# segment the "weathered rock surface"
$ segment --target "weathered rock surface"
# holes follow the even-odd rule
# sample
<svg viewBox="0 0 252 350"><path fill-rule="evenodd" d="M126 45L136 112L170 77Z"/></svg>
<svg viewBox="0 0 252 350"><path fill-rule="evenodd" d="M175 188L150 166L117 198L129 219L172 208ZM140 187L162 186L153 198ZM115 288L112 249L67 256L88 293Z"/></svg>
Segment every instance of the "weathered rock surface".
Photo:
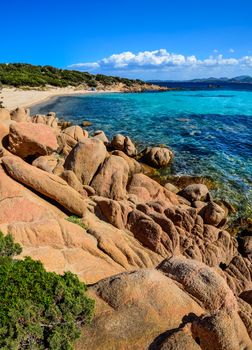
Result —
<svg viewBox="0 0 252 350"><path fill-rule="evenodd" d="M182 290L170 279L166 277L160 272L156 270L142 270L134 272L122 274L100 281L89 289L90 296L96 299L96 315L90 328L84 326L83 335L75 346L76 350L93 349L99 350L106 349L147 349L155 338L162 333L170 329L176 329L186 315L192 313L199 315L204 312L199 305Z"/></svg>
<svg viewBox="0 0 252 350"><path fill-rule="evenodd" d="M69 126L62 131L58 137L58 141L61 146L62 152L64 155L68 155L69 153L75 145L79 142L86 141L84 140L88 137L88 133L85 129L84 131L80 126Z"/></svg>
<svg viewBox="0 0 252 350"><path fill-rule="evenodd" d="M9 143L9 148L10 152L22 158L25 158L29 156L33 156L48 155L56 151L58 147L57 140L52 128L42 124L37 124L21 122L10 125Z"/></svg>
<svg viewBox="0 0 252 350"><path fill-rule="evenodd" d="M35 159L32 163L32 165L42 170L46 171L52 174L55 168L58 164L60 160L58 155L57 157L56 153L51 155L45 156L41 156Z"/></svg>
<svg viewBox="0 0 252 350"><path fill-rule="evenodd" d="M105 159L103 164L97 173L92 180L91 185L95 190L97 194L101 196L106 197L117 200L124 199L126 196L126 188L128 180L129 167L126 161L121 157L112 155Z"/></svg>
<svg viewBox="0 0 252 350"><path fill-rule="evenodd" d="M74 147L67 157L64 166L66 170L72 170L76 175L80 182L85 185L89 185L92 180L98 169L104 161L107 155L106 147L104 145L102 141L92 138L85 138Z"/></svg>
<svg viewBox="0 0 252 350"><path fill-rule="evenodd" d="M207 196L209 192L207 186L203 184L191 184L186 187L181 191L178 193L183 197L184 197L191 202L198 201L202 200L203 199Z"/></svg>
<svg viewBox="0 0 252 350"><path fill-rule="evenodd" d="M96 130L94 133L93 138L95 138L101 140L106 146L109 142L109 141L107 137L104 132L105 131L100 130Z"/></svg>
<svg viewBox="0 0 252 350"><path fill-rule="evenodd" d="M58 129L58 119L55 114L50 114L46 116L45 115L41 115L37 114L32 117L31 120L34 123L39 123L47 125L52 128L57 129Z"/></svg>
<svg viewBox="0 0 252 350"><path fill-rule="evenodd" d="M162 271L152 270L142 270L116 275L98 282L89 289L89 293L96 301L96 314L92 325L84 327L82 336L76 345L76 349L146 349L164 349L221 350L230 349L234 350L251 349L252 342L241 319L238 314L236 299L224 280L212 269L202 264L185 259L177 258L171 258L160 265ZM223 289L223 301L220 297Z"/></svg>
<svg viewBox="0 0 252 350"><path fill-rule="evenodd" d="M131 176L136 173L139 173L143 171L143 169L140 163L135 160L135 159L128 156L123 152L118 150L114 151L113 150L112 155L113 155L122 157L127 163L129 167L129 175L131 175Z"/></svg>
<svg viewBox="0 0 252 350"><path fill-rule="evenodd" d="M116 150L122 151L127 155L131 157L136 155L137 151L135 146L129 137L127 135L126 137L120 134L118 134L114 136L111 142L111 146Z"/></svg>
<svg viewBox="0 0 252 350"><path fill-rule="evenodd" d="M12 119L10 118L10 114L9 110L8 110L5 108L0 108L0 122Z"/></svg>
<svg viewBox="0 0 252 350"><path fill-rule="evenodd" d="M160 168L168 166L172 159L173 155L172 151L169 148L165 147L156 147L150 148L150 147L143 151L143 156L141 157L141 161L155 168Z"/></svg>
<svg viewBox="0 0 252 350"><path fill-rule="evenodd" d="M29 121L30 114L28 109L22 108L23 107L19 107L12 111L11 114L11 119L17 122L24 122Z"/></svg>
<svg viewBox="0 0 252 350"><path fill-rule="evenodd" d="M199 215L202 216L203 219L205 224L216 226L217 226L223 222L224 222L225 216L225 211L217 204L213 202L210 202L200 210Z"/></svg>
<svg viewBox="0 0 252 350"><path fill-rule="evenodd" d="M158 200L166 202L169 204L179 204L176 194L169 191L155 181L143 174L135 174L132 178L128 186L128 193L136 195L139 201L143 203L148 202L153 200L158 201Z"/></svg>
<svg viewBox="0 0 252 350"><path fill-rule="evenodd" d="M7 156L2 158L2 161L7 172L11 177L20 182L40 193L54 200L61 205L71 213L78 215L82 217L84 212L85 205L82 196L76 191L72 188L62 179L54 174L50 174L26 163L20 159L16 157L9 157Z"/></svg>

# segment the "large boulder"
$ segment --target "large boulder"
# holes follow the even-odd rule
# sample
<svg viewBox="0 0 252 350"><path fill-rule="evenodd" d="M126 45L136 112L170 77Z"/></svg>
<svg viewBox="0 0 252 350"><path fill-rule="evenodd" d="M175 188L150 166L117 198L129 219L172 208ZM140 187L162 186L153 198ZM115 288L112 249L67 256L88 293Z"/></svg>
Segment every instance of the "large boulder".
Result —
<svg viewBox="0 0 252 350"><path fill-rule="evenodd" d="M195 301L170 279L157 270L148 270L144 269L128 273L123 273L100 281L94 285L89 290L89 295L96 300L96 312L92 324L84 327L82 336L77 342L75 346L76 350L97 349L95 350L115 349L122 350L139 349L148 349L156 337L165 332L179 327L182 321L187 315L192 314L196 316L205 312Z"/></svg>
<svg viewBox="0 0 252 350"><path fill-rule="evenodd" d="M149 147L143 151L143 154L141 158L141 161L155 168L160 168L168 166L172 159L173 155L172 151L169 148L165 147L153 147L151 148Z"/></svg>
<svg viewBox="0 0 252 350"><path fill-rule="evenodd" d="M67 170L72 170L76 175L80 182L85 185L89 185L101 164L103 163L107 155L106 147L104 146L103 142L97 139L91 138L84 138L81 142L77 143L75 147L72 150L67 157L65 161L64 168Z"/></svg>
<svg viewBox="0 0 252 350"><path fill-rule="evenodd" d="M62 131L58 137L58 141L61 146L63 155L68 155L72 148L79 142L81 142L85 140L88 136L88 132L80 127L80 126L73 125L66 128Z"/></svg>
<svg viewBox="0 0 252 350"><path fill-rule="evenodd" d="M210 312L221 309L223 310L232 312L237 310L237 302L233 293L226 283L224 279L211 268L200 262L182 257L171 257L163 261L158 268L169 277L179 282L190 295L197 299L202 307Z"/></svg>
<svg viewBox="0 0 252 350"><path fill-rule="evenodd" d="M60 160L57 154L51 154L51 155L41 156L35 159L32 163L32 165L38 168L48 172L51 173L53 173L53 171L58 164Z"/></svg>
<svg viewBox="0 0 252 350"><path fill-rule="evenodd" d="M52 128L42 124L37 124L22 122L18 123L10 124L9 142L9 148L10 152L23 158L30 156L34 156L47 155L52 153L57 150L58 147L57 140Z"/></svg>
<svg viewBox="0 0 252 350"><path fill-rule="evenodd" d="M143 174L134 174L128 186L128 193L137 197L139 202L162 201L167 203L167 205L175 204L179 204L176 194L168 190L155 181Z"/></svg>
<svg viewBox="0 0 252 350"><path fill-rule="evenodd" d="M203 184L191 184L186 187L181 191L178 194L185 198L191 202L203 200L207 196L209 192L207 186Z"/></svg>
<svg viewBox="0 0 252 350"><path fill-rule="evenodd" d="M24 122L29 121L30 114L29 109L26 109L22 107L19 107L17 108L11 112L11 119L17 122Z"/></svg>
<svg viewBox="0 0 252 350"><path fill-rule="evenodd" d="M143 171L142 165L137 161L135 159L128 156L123 152L118 150L112 152L112 155L115 155L123 158L127 163L129 167L130 176L136 173L139 173Z"/></svg>
<svg viewBox="0 0 252 350"><path fill-rule="evenodd" d="M84 209L85 207L84 203L83 198L80 194L71 187L62 179L54 174L50 174L44 171L30 165L26 163L19 158L6 156L2 158L2 162L7 172L11 177L20 182L40 193L54 200L65 208L69 212L77 215L82 217L84 213Z"/></svg>
<svg viewBox="0 0 252 350"><path fill-rule="evenodd" d="M104 132L105 131L100 130L96 130L93 135L93 139L94 138L101 140L105 145L108 145L109 141L107 137Z"/></svg>
<svg viewBox="0 0 252 350"><path fill-rule="evenodd" d="M126 161L122 158L117 156L112 155L106 158L102 166L93 179L91 185L95 190L97 194L101 196L106 197L117 200L124 199L126 196L126 188L128 180L129 167Z"/></svg>
<svg viewBox="0 0 252 350"><path fill-rule="evenodd" d="M200 210L199 215L201 215L203 219L205 224L216 226L217 226L223 222L224 222L225 217L225 213L224 209L217 204L213 202L210 202Z"/></svg>
<svg viewBox="0 0 252 350"><path fill-rule="evenodd" d="M0 106L0 122L12 119L10 118L10 114L9 110L5 109L7 108L1 108Z"/></svg>
<svg viewBox="0 0 252 350"><path fill-rule="evenodd" d="M137 151L135 146L129 137L127 135L126 137L120 134L118 134L114 136L111 142L111 145L113 149L117 150L122 151L127 155L131 157L136 155Z"/></svg>
<svg viewBox="0 0 252 350"><path fill-rule="evenodd" d="M55 115L46 115L48 116L37 114L32 117L31 120L34 123L41 123L49 126L55 129L59 128L58 127L58 117L57 119Z"/></svg>

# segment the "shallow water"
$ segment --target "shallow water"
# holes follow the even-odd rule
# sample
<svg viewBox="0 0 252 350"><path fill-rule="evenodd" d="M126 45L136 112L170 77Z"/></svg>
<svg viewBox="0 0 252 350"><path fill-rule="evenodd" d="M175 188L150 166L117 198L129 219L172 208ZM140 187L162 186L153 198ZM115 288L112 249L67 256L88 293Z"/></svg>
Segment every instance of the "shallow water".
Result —
<svg viewBox="0 0 252 350"><path fill-rule="evenodd" d="M173 91L163 93L107 94L95 94L79 96L71 96L57 97L45 103L32 107L32 113L46 113L50 111L55 111L59 117L81 124L84 119L93 122L91 129L102 129L110 137L116 133L128 134L138 144L139 148L149 145L165 144L174 150L175 156L171 169L166 170L167 174L175 174L209 176L221 185L214 195L240 207L240 209L251 213L252 193L252 91L227 90Z"/></svg>

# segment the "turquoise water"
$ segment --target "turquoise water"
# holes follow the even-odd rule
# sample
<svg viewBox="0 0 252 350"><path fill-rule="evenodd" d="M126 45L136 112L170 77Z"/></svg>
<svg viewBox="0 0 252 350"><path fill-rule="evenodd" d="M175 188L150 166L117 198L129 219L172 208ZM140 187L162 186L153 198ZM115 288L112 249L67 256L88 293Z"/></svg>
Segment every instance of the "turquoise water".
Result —
<svg viewBox="0 0 252 350"><path fill-rule="evenodd" d="M214 194L231 203L239 206L241 210L251 210L252 196L252 91L212 90L202 90L200 91L175 91L159 93L124 94L120 93L112 94L95 94L80 96L70 96L58 97L32 108L32 113L45 113L51 111L55 111L59 117L81 124L82 120L90 120L93 124L91 129L103 129L109 137L116 133L128 134L138 145L140 149L147 145L165 144L173 149L176 154L171 168L164 170L168 174L205 176L210 177L221 185Z"/></svg>

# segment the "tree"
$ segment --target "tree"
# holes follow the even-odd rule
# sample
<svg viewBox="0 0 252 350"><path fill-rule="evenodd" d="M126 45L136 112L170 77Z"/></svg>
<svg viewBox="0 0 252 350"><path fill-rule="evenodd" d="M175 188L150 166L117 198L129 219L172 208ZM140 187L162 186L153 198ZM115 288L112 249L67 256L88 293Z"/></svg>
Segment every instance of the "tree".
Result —
<svg viewBox="0 0 252 350"><path fill-rule="evenodd" d="M46 272L41 262L35 261L28 257L23 260L18 260L14 259L15 254L20 254L22 249L19 244L14 243L13 239L10 235L4 236L0 232L0 348L4 350L11 349L15 350L22 349L30 349L37 350L41 349L66 350L72 349L73 341L78 338L80 331L80 327L85 323L90 322L93 314L94 306L94 301L88 298L85 294L87 288L85 284L79 281L78 277L72 273L68 272L61 276L55 273L50 272Z"/></svg>

